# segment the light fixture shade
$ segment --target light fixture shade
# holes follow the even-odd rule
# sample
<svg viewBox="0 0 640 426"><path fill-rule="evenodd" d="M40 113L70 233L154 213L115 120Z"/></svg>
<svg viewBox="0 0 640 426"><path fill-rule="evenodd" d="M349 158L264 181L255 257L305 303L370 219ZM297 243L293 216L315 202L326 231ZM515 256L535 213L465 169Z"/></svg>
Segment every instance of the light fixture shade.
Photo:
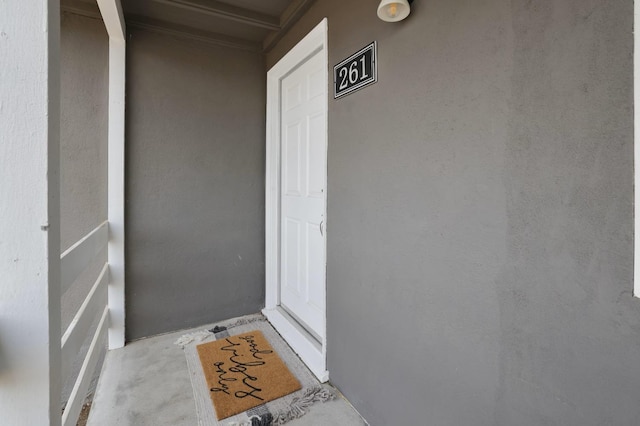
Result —
<svg viewBox="0 0 640 426"><path fill-rule="evenodd" d="M396 22L400 21L404 19L409 15L410 11L410 6L408 0L382 0L379 5L377 11L378 17L382 20L388 22Z"/></svg>

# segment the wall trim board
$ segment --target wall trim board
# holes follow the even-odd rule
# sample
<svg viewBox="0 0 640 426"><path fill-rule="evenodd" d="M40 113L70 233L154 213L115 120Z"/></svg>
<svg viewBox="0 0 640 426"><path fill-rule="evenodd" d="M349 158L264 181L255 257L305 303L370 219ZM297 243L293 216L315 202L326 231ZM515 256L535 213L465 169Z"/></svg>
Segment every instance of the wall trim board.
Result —
<svg viewBox="0 0 640 426"><path fill-rule="evenodd" d="M108 291L109 307L109 349L116 349L124 346L125 342L125 193L125 86L126 64L126 46L124 41L110 38L109 43L109 109L108 132L108 212L109 230L108 253L110 283Z"/></svg>
<svg viewBox="0 0 640 426"><path fill-rule="evenodd" d="M635 0L634 3L634 90L634 295L640 298L640 173L639 169L640 163L640 61L640 0Z"/></svg>
<svg viewBox="0 0 640 426"><path fill-rule="evenodd" d="M108 345L110 350L123 347L125 343L125 205L125 91L126 69L126 31L125 20L120 0L97 0L102 19L109 37L108 130L108 144L107 171L108 191L107 195L108 241L107 248L109 280L108 293Z"/></svg>

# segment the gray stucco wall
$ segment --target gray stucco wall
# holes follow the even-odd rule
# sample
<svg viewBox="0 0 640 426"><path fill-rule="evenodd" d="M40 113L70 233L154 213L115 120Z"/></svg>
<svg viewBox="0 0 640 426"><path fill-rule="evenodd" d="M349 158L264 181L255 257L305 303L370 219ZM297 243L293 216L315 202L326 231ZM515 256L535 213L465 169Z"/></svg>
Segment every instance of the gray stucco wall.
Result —
<svg viewBox="0 0 640 426"><path fill-rule="evenodd" d="M101 20L63 13L61 17L61 53L60 58L61 74L61 128L60 165L61 251L64 251L107 219L107 158L108 116L108 36ZM66 330L94 283L106 260L105 250L80 276L63 295L61 300L62 334ZM63 401L68 398L89 346L99 318L96 316L93 327L89 330L88 337L76 359L71 377L64 378ZM88 392L93 392L97 379L97 374ZM100 372L101 359L95 371ZM103 344L106 349L106 340Z"/></svg>
<svg viewBox="0 0 640 426"><path fill-rule="evenodd" d="M61 249L65 250L107 219L107 161L108 111L108 36L101 20L93 19L63 12L61 16L61 231Z"/></svg>
<svg viewBox="0 0 640 426"><path fill-rule="evenodd" d="M127 240L126 333L129 340L256 312L264 305L264 236L265 82L263 57L257 54L180 40L158 34L134 29L130 31L128 42L127 86L126 211Z"/></svg>
<svg viewBox="0 0 640 426"><path fill-rule="evenodd" d="M375 16L375 1L318 0L305 16L266 58L269 68L326 15L329 19L329 67L374 40L378 41L379 83L329 104L328 201L328 364L332 380L372 425L411 424L448 425L640 425L640 299L633 299L633 196L632 1L576 0L415 1L409 19L397 24L384 23Z"/></svg>

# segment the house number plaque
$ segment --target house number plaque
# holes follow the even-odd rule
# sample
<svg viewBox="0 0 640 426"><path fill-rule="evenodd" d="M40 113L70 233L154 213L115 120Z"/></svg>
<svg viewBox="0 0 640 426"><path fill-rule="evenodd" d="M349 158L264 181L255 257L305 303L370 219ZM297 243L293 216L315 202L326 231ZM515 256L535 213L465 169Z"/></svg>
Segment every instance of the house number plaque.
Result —
<svg viewBox="0 0 640 426"><path fill-rule="evenodd" d="M377 63L376 58L377 44L375 41L334 66L334 99L344 96L364 87L377 81Z"/></svg>

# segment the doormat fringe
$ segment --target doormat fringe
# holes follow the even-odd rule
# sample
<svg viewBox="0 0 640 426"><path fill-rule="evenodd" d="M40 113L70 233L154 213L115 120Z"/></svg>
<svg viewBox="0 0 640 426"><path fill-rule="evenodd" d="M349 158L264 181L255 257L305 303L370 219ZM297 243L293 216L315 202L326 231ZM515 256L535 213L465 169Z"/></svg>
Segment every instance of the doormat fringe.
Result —
<svg viewBox="0 0 640 426"><path fill-rule="evenodd" d="M321 402L323 403L335 399L335 394L329 390L320 386L307 389L302 397L296 398L292 401L289 409L281 411L272 416L268 415L263 418L256 415L251 416L248 421L242 422L233 421L226 423L226 426L281 426L291 421L302 417L308 413L310 407L316 403Z"/></svg>
<svg viewBox="0 0 640 426"><path fill-rule="evenodd" d="M254 315L240 318L229 323L225 323L223 322L209 330L202 330L191 333L185 334L178 338L174 343L184 349L185 346L196 341L201 342L213 334L217 333L224 330L244 325L261 321L266 321L266 318L261 314L256 314Z"/></svg>
<svg viewBox="0 0 640 426"><path fill-rule="evenodd" d="M195 341L201 342L212 334L210 331L206 330L199 331L183 335L174 342L174 344L179 346L183 348L187 345Z"/></svg>
<svg viewBox="0 0 640 426"><path fill-rule="evenodd" d="M213 328L207 331L212 333L216 333L225 329L228 329L236 327L261 321L266 321L266 317L260 314L256 314L255 316L243 317L239 319L227 324L221 323L225 325L217 325Z"/></svg>
<svg viewBox="0 0 640 426"><path fill-rule="evenodd" d="M318 402L324 402L335 399L335 394L329 390L320 386L318 386L307 389L304 394L300 397L293 399L288 410L277 412L273 418L273 426L279 426L305 415L311 406Z"/></svg>

